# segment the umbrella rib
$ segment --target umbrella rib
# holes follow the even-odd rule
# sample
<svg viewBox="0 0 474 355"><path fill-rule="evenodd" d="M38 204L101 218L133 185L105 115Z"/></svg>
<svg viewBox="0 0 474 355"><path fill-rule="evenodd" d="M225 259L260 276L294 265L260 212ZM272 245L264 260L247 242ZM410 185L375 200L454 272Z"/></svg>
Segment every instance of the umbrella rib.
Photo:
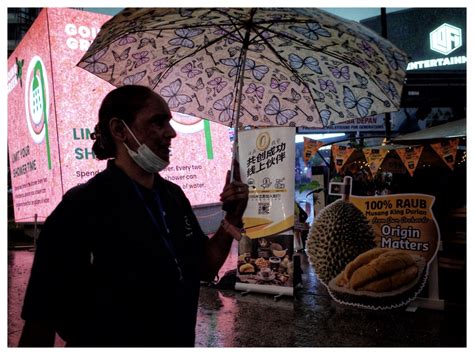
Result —
<svg viewBox="0 0 474 355"><path fill-rule="evenodd" d="M340 60L348 64L353 65L361 70L368 76L371 78L374 76L369 73L367 73L365 69L350 59L336 54L330 51L326 50L326 48L335 45L329 45L325 48L320 48L314 47L295 38L284 33L278 32L270 28L273 25L271 24L267 27L259 26L259 24L255 24L255 27L262 27L266 30L278 36L282 36L288 39L296 42L307 48L317 51L332 57ZM387 94L387 100L395 107L400 106L397 104L395 99L391 99ZM381 86L376 80L372 80L373 84L378 87L381 92L384 92L384 90ZM265 40L263 36L260 37Z"/></svg>
<svg viewBox="0 0 474 355"><path fill-rule="evenodd" d="M240 31L243 27L243 23L242 25L235 23L231 23L232 26L234 26L234 30L230 31L222 27L223 25L213 25L220 30L224 31L226 35L223 35L212 40L200 47L199 47L193 52L182 58L181 58L168 67L163 73L159 80L155 83L154 88L159 84L162 78L166 77L166 74L176 65L182 61L197 54L198 53L203 50L207 51L207 48L234 33L238 32L243 42L244 40L241 35ZM212 55L210 55L216 66L217 64ZM228 18L231 20L231 17ZM244 65L245 67L245 62Z"/></svg>
<svg viewBox="0 0 474 355"><path fill-rule="evenodd" d="M206 14L212 14L212 11L216 11L219 15L227 17L230 22L227 24L223 23L219 24L209 23L199 23L194 25L186 24L187 18L176 20L182 22L183 26L174 26L170 25L169 27L162 27L150 30L154 31L155 30L171 30L187 28L206 27L212 28L213 27L229 26L231 25L236 27L240 24L245 23L241 19L222 11L218 9L212 9ZM131 30L131 31L120 34L121 36L127 33L135 33L142 32L142 30L135 31ZM228 35L233 32L227 32ZM241 39L243 40L243 36Z"/></svg>
<svg viewBox="0 0 474 355"><path fill-rule="evenodd" d="M158 81L157 80L154 86L153 85L153 90L160 83L161 79L162 78L166 77L166 75L171 69L182 61L187 59L195 55L201 51L203 50L207 51L207 48L223 39L225 39L228 33L230 32L227 32L227 34L216 38L212 40L200 47L199 47L193 52L181 58L176 61L165 70ZM215 62L213 57L210 55L215 65L219 64ZM232 33L241 29L242 28L236 28L235 31L231 32L230 33Z"/></svg>
<svg viewBox="0 0 474 355"><path fill-rule="evenodd" d="M309 94L314 102L316 101L311 90L302 77L288 65L287 61L281 56L267 40L266 38L260 35L260 33L255 31L260 38L266 43L268 48L274 53L281 62L295 77L299 79L302 84L308 89ZM322 121L319 108L315 105L316 110L317 110L319 115L320 121L324 128L324 124Z"/></svg>
<svg viewBox="0 0 474 355"><path fill-rule="evenodd" d="M296 38L288 35L286 33L278 32L277 32L269 27L273 24L269 24L271 25L268 27L264 27L262 28L272 33L277 36L281 36L284 37L301 45L301 46L311 50L318 51L322 53L330 56L337 59L342 60L349 63L350 64L355 64L352 62L350 62L345 58L339 55L326 50L326 48L322 47L321 48L315 47ZM257 24L255 24L255 27L262 27Z"/></svg>
<svg viewBox="0 0 474 355"><path fill-rule="evenodd" d="M239 21L239 19L217 9L213 9L207 13L210 14L212 10L217 12L221 15L225 16L229 19L230 23L228 24L223 24L201 23L193 25L185 24L184 22L182 26L175 26L171 25L163 27L157 28L151 28L145 32L158 31L164 31L181 29L186 28L209 28L216 27L223 31L225 31L225 35L215 39L209 44L212 44L233 33L238 31L243 27L236 22L231 20L235 20ZM110 45L126 35L134 34L139 33L144 31L141 29L138 30L130 29L119 33L109 39L108 41L103 43L103 45ZM235 26L235 30L230 32L221 27L224 26L231 26ZM89 57L93 55L101 49L99 47L95 52L91 52L91 54ZM189 19L185 18L177 21L186 21ZM102 28L105 34L106 28ZM239 31L239 34L243 42L243 39Z"/></svg>

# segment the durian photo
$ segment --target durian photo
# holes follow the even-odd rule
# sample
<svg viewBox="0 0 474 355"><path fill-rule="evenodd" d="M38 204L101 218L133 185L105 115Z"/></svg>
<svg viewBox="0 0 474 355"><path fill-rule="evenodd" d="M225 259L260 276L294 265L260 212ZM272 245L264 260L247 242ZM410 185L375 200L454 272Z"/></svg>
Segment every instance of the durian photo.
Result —
<svg viewBox="0 0 474 355"><path fill-rule="evenodd" d="M424 286L428 274L425 259L415 254L403 250L378 247L375 241L375 235L372 227L362 211L349 201L351 178L345 177L342 198L335 201L323 208L315 218L311 226L306 247L306 252L320 282L326 286L331 296L337 301L344 304L365 308L380 309L394 308L407 304L414 299Z"/></svg>
<svg viewBox="0 0 474 355"><path fill-rule="evenodd" d="M374 232L368 221L360 210L348 200L348 196L336 201L323 208L315 218L309 232L307 244L306 248L309 259L312 264L319 279L323 284L327 285L329 281L341 272L347 264L360 254L375 247L376 246Z"/></svg>
<svg viewBox="0 0 474 355"><path fill-rule="evenodd" d="M342 272L329 281L328 289L332 297L342 303L368 308L382 309L399 307L407 304L414 299L424 286L427 275L426 263L423 258L403 250L387 248L374 248L358 255L355 259L348 263Z"/></svg>

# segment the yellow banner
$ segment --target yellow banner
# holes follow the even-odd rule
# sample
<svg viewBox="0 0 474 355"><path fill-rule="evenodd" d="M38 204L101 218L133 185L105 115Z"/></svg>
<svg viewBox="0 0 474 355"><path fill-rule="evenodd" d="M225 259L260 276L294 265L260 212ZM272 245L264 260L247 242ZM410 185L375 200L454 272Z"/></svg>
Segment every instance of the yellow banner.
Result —
<svg viewBox="0 0 474 355"><path fill-rule="evenodd" d="M322 142L305 137L304 136L304 141L303 146L304 150L303 155L303 159L306 164L310 159L318 150L323 144L323 142Z"/></svg>
<svg viewBox="0 0 474 355"><path fill-rule="evenodd" d="M414 147L396 149L396 151L410 174L410 176L413 176L415 170L418 164L421 154L423 150L423 146L416 146Z"/></svg>
<svg viewBox="0 0 474 355"><path fill-rule="evenodd" d="M284 220L273 223L273 221L269 220L265 223L262 218L262 224L252 225L253 219L252 217L243 217L243 221L245 226L246 235L251 239L262 238L260 237L270 236L289 229L294 226L294 216L292 215Z"/></svg>
<svg viewBox="0 0 474 355"><path fill-rule="evenodd" d="M435 151L442 159L448 166L452 171L454 168L459 140L457 137L456 139L452 139L446 142L436 143L430 145Z"/></svg>
<svg viewBox="0 0 474 355"><path fill-rule="evenodd" d="M392 248L405 250L416 254L424 258L428 264L436 254L439 246L440 235L438 225L433 215L432 208L435 198L434 196L419 194L397 194L393 195L365 197L353 196L350 197L351 202L361 210L372 226L375 233L377 245L383 248Z"/></svg>
<svg viewBox="0 0 474 355"><path fill-rule="evenodd" d="M380 149L364 148L363 151L371 172L374 177L383 162L389 150L385 149Z"/></svg>
<svg viewBox="0 0 474 355"><path fill-rule="evenodd" d="M337 173L339 173L347 160L355 149L350 147L335 145L337 144L333 144L331 150L332 148L332 154Z"/></svg>
<svg viewBox="0 0 474 355"><path fill-rule="evenodd" d="M244 227L249 238L258 238L280 233L294 226L294 184L295 150L294 138L296 129L292 127L267 127L239 132L239 155L241 164L240 168L242 179L250 186L249 200L243 217Z"/></svg>

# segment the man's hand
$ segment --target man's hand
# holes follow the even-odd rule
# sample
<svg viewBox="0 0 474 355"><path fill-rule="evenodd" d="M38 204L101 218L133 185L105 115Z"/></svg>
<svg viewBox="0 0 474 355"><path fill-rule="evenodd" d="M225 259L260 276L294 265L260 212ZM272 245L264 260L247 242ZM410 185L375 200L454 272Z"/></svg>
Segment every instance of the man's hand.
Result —
<svg viewBox="0 0 474 355"><path fill-rule="evenodd" d="M223 205L223 209L226 213L225 220L237 230L240 235L239 229L243 227L242 217L247 206L249 191L248 186L241 181L240 170L239 163L234 161L234 181L230 183L230 171L227 172L226 183L220 196ZM202 280L212 281L225 261L228 255L235 236L226 229L223 224L210 239L207 243L205 250L205 261L202 265L201 274Z"/></svg>
<svg viewBox="0 0 474 355"><path fill-rule="evenodd" d="M238 161L234 160L234 181L230 183L230 171L227 172L226 183L220 196L220 199L223 204L222 209L227 212L225 219L230 223L240 228L243 226L242 217L247 206L249 193L249 189L247 184L245 184L241 181L240 168Z"/></svg>

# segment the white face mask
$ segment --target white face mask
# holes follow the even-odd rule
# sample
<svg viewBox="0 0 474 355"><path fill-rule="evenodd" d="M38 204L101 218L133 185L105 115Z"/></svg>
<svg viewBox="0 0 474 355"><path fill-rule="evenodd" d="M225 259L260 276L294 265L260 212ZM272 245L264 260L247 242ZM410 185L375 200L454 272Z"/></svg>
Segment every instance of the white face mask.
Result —
<svg viewBox="0 0 474 355"><path fill-rule="evenodd" d="M124 143L124 147L125 146L129 154L136 164L146 171L150 173L156 173L161 171L166 168L170 163L166 161L157 156L146 144L141 144L137 139L126 123L122 120L125 126L139 146L136 152L132 150Z"/></svg>

